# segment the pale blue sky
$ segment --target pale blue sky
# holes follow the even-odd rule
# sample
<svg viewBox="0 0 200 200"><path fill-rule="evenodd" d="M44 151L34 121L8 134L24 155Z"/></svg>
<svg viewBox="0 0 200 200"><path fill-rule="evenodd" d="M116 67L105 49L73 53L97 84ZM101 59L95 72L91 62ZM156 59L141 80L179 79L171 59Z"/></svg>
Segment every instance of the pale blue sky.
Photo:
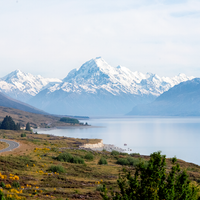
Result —
<svg viewBox="0 0 200 200"><path fill-rule="evenodd" d="M133 71L149 72L156 73L160 76L173 76L179 73L184 73L200 77L200 0L90 0L20 0L0 0L0 77L2 77L15 69L19 69L25 72L29 72L35 75L39 74L45 77L53 77L64 78L71 69L80 67L84 62L96 57L101 56L112 66L122 65L127 67Z"/></svg>

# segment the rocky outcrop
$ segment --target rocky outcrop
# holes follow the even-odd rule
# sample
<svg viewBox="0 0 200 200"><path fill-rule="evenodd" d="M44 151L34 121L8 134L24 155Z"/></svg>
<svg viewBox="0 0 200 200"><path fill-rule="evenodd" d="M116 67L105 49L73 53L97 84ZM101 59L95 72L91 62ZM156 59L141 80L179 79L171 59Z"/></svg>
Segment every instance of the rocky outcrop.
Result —
<svg viewBox="0 0 200 200"><path fill-rule="evenodd" d="M101 140L101 142L94 144L85 144L79 147L86 148L92 148L90 149L96 148L100 148L104 147L103 140Z"/></svg>

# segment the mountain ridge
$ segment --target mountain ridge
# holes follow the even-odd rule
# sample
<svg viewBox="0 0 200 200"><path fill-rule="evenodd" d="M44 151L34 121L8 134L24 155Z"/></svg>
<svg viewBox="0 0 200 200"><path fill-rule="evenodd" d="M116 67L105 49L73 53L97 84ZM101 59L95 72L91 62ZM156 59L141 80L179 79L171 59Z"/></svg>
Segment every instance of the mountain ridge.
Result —
<svg viewBox="0 0 200 200"><path fill-rule="evenodd" d="M43 110L56 114L84 115L117 115L124 114L130 111L134 105L142 102L144 103L148 103L152 101L158 96L180 82L192 79L193 77L189 77L183 74L180 74L172 78L166 77L159 77L158 75L150 73L144 74L140 72L131 72L128 68L120 66L114 67L110 66L105 60L100 57L92 59L84 63L80 68L71 70L61 83L57 83L52 86L45 88L27 102L30 104Z"/></svg>
<svg viewBox="0 0 200 200"><path fill-rule="evenodd" d="M194 78L196 79L189 80L185 82L183 82L175 86L162 94L154 101L148 104L144 105L138 105L133 108L131 112L128 113L128 115L153 116L200 116L200 78Z"/></svg>
<svg viewBox="0 0 200 200"><path fill-rule="evenodd" d="M24 73L18 69L10 73L2 78L0 78L0 91L9 96L23 102L27 102L31 97L36 95L37 94L46 86L50 83L52 83L63 82L59 79L55 78L43 78L43 77L39 75L37 76L33 76L33 75L29 73Z"/></svg>
<svg viewBox="0 0 200 200"><path fill-rule="evenodd" d="M7 96L1 92L0 93L0 106L5 107L12 108L28 112L33 113L39 114L43 114L47 115L48 113L36 108L25 103L21 102L17 100Z"/></svg>

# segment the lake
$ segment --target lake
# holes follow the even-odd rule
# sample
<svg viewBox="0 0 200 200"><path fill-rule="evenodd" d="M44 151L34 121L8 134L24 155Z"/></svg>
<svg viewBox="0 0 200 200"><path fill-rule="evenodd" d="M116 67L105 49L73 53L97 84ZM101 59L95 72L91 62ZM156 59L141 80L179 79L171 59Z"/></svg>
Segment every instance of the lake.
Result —
<svg viewBox="0 0 200 200"><path fill-rule="evenodd" d="M175 156L180 159L200 165L200 157L197 152L200 152L200 117L180 118L147 118L125 117L123 118L97 118L88 120L86 121L93 126L89 127L82 127L76 128L58 129L50 130L46 131L38 130L38 133L53 134L53 135L70 137L79 138L94 138L103 139L104 144L112 144L125 149L129 148L133 150L127 152L134 153L139 153L143 155L148 155L156 151L160 151L168 157L173 157ZM123 146L126 142L127 147Z"/></svg>

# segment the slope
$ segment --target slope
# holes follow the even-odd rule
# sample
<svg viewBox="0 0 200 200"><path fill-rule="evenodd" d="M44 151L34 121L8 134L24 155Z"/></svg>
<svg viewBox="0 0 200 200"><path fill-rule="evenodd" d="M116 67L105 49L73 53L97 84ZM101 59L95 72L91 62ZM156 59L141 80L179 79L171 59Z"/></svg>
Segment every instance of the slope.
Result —
<svg viewBox="0 0 200 200"><path fill-rule="evenodd" d="M133 108L131 112L127 114L130 115L138 115L165 116L199 116L200 114L200 78L195 78L195 79L180 83L158 97L154 102L144 105L139 105Z"/></svg>
<svg viewBox="0 0 200 200"><path fill-rule="evenodd" d="M11 98L0 92L0 106L6 107L13 108L28 112L40 114L47 114L47 113L34 107L29 105L16 100Z"/></svg>

